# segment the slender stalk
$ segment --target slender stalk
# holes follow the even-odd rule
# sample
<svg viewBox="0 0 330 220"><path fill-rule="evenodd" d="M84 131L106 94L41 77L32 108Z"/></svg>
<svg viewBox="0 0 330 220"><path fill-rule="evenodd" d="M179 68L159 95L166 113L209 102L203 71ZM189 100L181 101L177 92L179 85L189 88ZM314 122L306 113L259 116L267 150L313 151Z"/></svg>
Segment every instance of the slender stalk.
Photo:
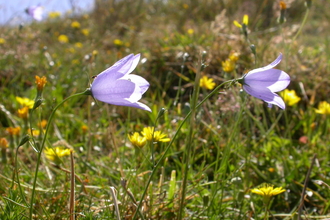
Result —
<svg viewBox="0 0 330 220"><path fill-rule="evenodd" d="M184 215L185 199L187 185L188 175L190 168L190 159L192 155L192 149L193 141L195 118L196 112L196 108L200 86L201 70L202 62L201 58L199 58L195 80L193 94L191 102L191 115L190 120L189 133L187 137L187 143L184 156L183 179L181 189L181 198L180 203L179 214L178 219L181 220L183 215Z"/></svg>
<svg viewBox="0 0 330 220"><path fill-rule="evenodd" d="M165 148L164 152L154 167L150 175L146 186L144 190L137 208L137 212L134 213L133 220L135 220L136 219L138 214L138 209L139 211L142 205L142 202L145 196L152 179L157 170L165 158L167 154L167 153L174 142L174 141L178 135L182 127L190 116L192 112L192 110L191 109L179 126L173 137L166 148ZM218 86L201 101L196 107L197 110L206 100L207 100L213 95L221 88L226 85L229 84L231 85L237 81L236 79L232 80L231 80L224 82Z"/></svg>
<svg viewBox="0 0 330 220"><path fill-rule="evenodd" d="M74 163L73 150L71 150L70 153L71 171L71 178L70 201L70 205L69 209L70 215L70 220L75 220L75 187L75 174Z"/></svg>
<svg viewBox="0 0 330 220"><path fill-rule="evenodd" d="M299 36L307 20L309 13L309 8L307 8L306 12L301 25L298 31L294 37L293 36L292 42L294 42L298 36Z"/></svg>
<svg viewBox="0 0 330 220"><path fill-rule="evenodd" d="M75 94L66 98L63 100L54 108L49 117L45 132L45 133L43 137L42 143L39 149L38 150L37 148L38 152L36 167L33 183L33 186L31 196L29 216L30 218L28 219L32 219L34 203L34 200L36 188L36 184L39 168L41 160L41 155L45 145L46 140L49 130L51 122L52 121L56 111L61 105L71 98L83 95L89 95L88 90L87 90L84 92Z"/></svg>
<svg viewBox="0 0 330 220"><path fill-rule="evenodd" d="M298 214L298 220L301 220L303 206L304 206L305 195L307 187L308 182L310 178L311 172L315 163L317 154L314 154L311 162L310 168L309 168L307 173L306 176L303 189L301 194L300 205L299 203Z"/></svg>

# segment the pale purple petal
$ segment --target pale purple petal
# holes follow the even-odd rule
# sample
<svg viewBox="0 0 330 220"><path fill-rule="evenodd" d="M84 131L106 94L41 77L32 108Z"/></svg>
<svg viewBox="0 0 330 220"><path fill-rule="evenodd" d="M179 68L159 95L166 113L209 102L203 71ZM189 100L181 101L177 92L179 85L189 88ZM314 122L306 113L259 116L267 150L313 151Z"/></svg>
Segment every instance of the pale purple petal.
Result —
<svg viewBox="0 0 330 220"><path fill-rule="evenodd" d="M259 87L251 87L247 85L243 85L243 89L249 94L266 102L270 104L274 104L278 106L283 109L285 109L285 104L281 97L269 90L270 89Z"/></svg>
<svg viewBox="0 0 330 220"><path fill-rule="evenodd" d="M125 104L125 106L134 107L149 111L150 113L151 111L151 109L146 105L140 102L134 102L136 103Z"/></svg>
<svg viewBox="0 0 330 220"><path fill-rule="evenodd" d="M133 58L137 56L135 56L132 54L131 54L127 56L118 61L113 65L102 72L98 75L96 77L93 82L94 87L100 83L103 84L105 80L108 81L114 81L124 76L125 75L124 69L129 70L131 70L132 65L133 61L134 63L136 62L136 58Z"/></svg>
<svg viewBox="0 0 330 220"><path fill-rule="evenodd" d="M131 97L131 96L134 92L136 86L133 82L125 80L116 80L118 81L108 83L108 84L105 83L96 87L92 84L91 90L94 98L100 101L105 102L110 104L114 104L115 101L122 100Z"/></svg>
<svg viewBox="0 0 330 220"><path fill-rule="evenodd" d="M27 11L29 15L35 19L36 20L40 21L42 20L43 8L39 5L35 6L33 6L29 7Z"/></svg>
<svg viewBox="0 0 330 220"><path fill-rule="evenodd" d="M142 77L137 75L132 74L128 75L127 75L121 79L126 79L131 81L135 83L141 90L141 94L144 94L146 92L150 85L149 82Z"/></svg>
<svg viewBox="0 0 330 220"><path fill-rule="evenodd" d="M271 90L271 91L276 92L280 91L284 89L289 85L290 81L290 76L286 73L283 71L276 69L271 69L261 72L255 72L251 74L250 75L250 71L244 78L244 83L250 86L251 87L266 87Z"/></svg>
<svg viewBox="0 0 330 220"><path fill-rule="evenodd" d="M133 74L129 75L136 67L140 59L140 54L135 55L131 54L118 61L112 66L107 69L98 75L94 80L91 86L90 90L94 98L103 102L115 105L127 106L139 108L144 110L151 111L149 107L142 103L138 102L149 87L149 83L143 78Z"/></svg>
<svg viewBox="0 0 330 220"><path fill-rule="evenodd" d="M264 67L258 68L253 70L248 73L249 74L256 73L254 72L259 72L271 69L278 65L281 62L282 58L282 53L280 53L280 55L270 64Z"/></svg>

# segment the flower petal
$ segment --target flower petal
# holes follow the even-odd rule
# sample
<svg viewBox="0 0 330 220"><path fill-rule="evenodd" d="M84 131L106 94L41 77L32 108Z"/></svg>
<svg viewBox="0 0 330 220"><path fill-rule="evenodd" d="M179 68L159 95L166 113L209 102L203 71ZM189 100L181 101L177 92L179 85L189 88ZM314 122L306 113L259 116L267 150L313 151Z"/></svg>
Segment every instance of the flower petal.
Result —
<svg viewBox="0 0 330 220"><path fill-rule="evenodd" d="M250 74L257 72L259 72L271 69L278 65L281 62L282 58L282 53L280 53L280 55L270 64L264 67L258 68L251 71L247 73L247 75Z"/></svg>
<svg viewBox="0 0 330 220"><path fill-rule="evenodd" d="M150 85L149 82L142 77L134 74L129 74L131 75L127 75L121 79L126 79L131 81L137 85L141 90L141 94L144 94L146 92Z"/></svg>
<svg viewBox="0 0 330 220"><path fill-rule="evenodd" d="M284 89L289 85L290 81L290 76L286 73L283 71L276 69L268 69L270 70L266 70L259 72L252 72L254 73L249 72L244 78L244 83L251 87L266 87L272 91L272 92L276 92L280 91Z"/></svg>
<svg viewBox="0 0 330 220"><path fill-rule="evenodd" d="M100 84L104 84L105 81L113 81L122 77L130 73L134 70L138 63L140 58L140 55L138 54L134 56L135 55L131 54L127 56L118 61L113 65L99 74L100 75L97 75L92 84L95 88L96 87Z"/></svg>
<svg viewBox="0 0 330 220"><path fill-rule="evenodd" d="M261 88L251 87L247 85L243 85L243 89L249 94L270 104L273 104L278 106L282 109L285 109L285 104L282 98L268 89L266 88Z"/></svg>
<svg viewBox="0 0 330 220"><path fill-rule="evenodd" d="M116 101L124 100L125 98L129 98L134 92L136 86L133 82L126 80L115 80L117 81L100 84L96 87L92 86L91 89L93 95L97 100L111 104L112 104Z"/></svg>

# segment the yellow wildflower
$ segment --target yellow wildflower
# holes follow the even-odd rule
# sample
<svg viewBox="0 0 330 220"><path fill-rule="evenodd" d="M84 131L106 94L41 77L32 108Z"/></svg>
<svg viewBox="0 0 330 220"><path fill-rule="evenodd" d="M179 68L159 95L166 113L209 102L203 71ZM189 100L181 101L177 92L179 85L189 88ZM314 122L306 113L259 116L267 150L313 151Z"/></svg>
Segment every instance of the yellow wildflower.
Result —
<svg viewBox="0 0 330 220"><path fill-rule="evenodd" d="M38 123L38 127L42 128L43 130L45 128L47 124L47 120L43 119L42 121Z"/></svg>
<svg viewBox="0 0 330 220"><path fill-rule="evenodd" d="M6 131L10 134L8 135L14 136L14 135L18 136L20 133L21 128L19 127L8 127L7 129L6 127Z"/></svg>
<svg viewBox="0 0 330 220"><path fill-rule="evenodd" d="M134 146L139 148L143 148L145 145L147 140L146 137L142 136L137 132L135 132L131 135L128 135L129 140L130 140L133 145Z"/></svg>
<svg viewBox="0 0 330 220"><path fill-rule="evenodd" d="M92 53L92 54L95 58L98 54L98 51L97 50L93 50Z"/></svg>
<svg viewBox="0 0 330 220"><path fill-rule="evenodd" d="M112 42L117 46L122 46L123 45L123 41L119 40L121 39L116 39Z"/></svg>
<svg viewBox="0 0 330 220"><path fill-rule="evenodd" d="M35 137L38 137L40 134L40 130L33 129L29 129L28 132L30 134Z"/></svg>
<svg viewBox="0 0 330 220"><path fill-rule="evenodd" d="M26 106L20 109L18 109L18 116L23 119L27 119L28 115L29 108Z"/></svg>
<svg viewBox="0 0 330 220"><path fill-rule="evenodd" d="M298 103L301 99L301 98L297 96L295 91L293 90L285 89L284 91L280 92L280 94L283 98L285 103L287 103L287 105L292 106Z"/></svg>
<svg viewBox="0 0 330 220"><path fill-rule="evenodd" d="M17 95L16 100L20 105L25 106L31 109L33 108L34 104L34 100L30 100L29 98L22 97L24 98L20 97L18 97Z"/></svg>
<svg viewBox="0 0 330 220"><path fill-rule="evenodd" d="M189 7L189 5L185 3L184 5L183 3L183 8L186 9L190 8Z"/></svg>
<svg viewBox="0 0 330 220"><path fill-rule="evenodd" d="M249 19L248 15L245 14L243 17L243 21L242 24L238 23L236 20L233 22L235 26L240 27L238 28L243 28L245 25L245 28L248 24L248 19Z"/></svg>
<svg viewBox="0 0 330 220"><path fill-rule="evenodd" d="M235 68L235 62L234 62L230 59L226 59L226 61L222 62L222 66L223 70L224 71L228 73L233 71Z"/></svg>
<svg viewBox="0 0 330 220"><path fill-rule="evenodd" d="M6 138L0 138L0 148L2 148L3 149L8 147L9 145L9 144Z"/></svg>
<svg viewBox="0 0 330 220"><path fill-rule="evenodd" d="M55 12L50 12L49 11L48 16L53 19L56 18L60 17L61 13L57 11L53 11Z"/></svg>
<svg viewBox="0 0 330 220"><path fill-rule="evenodd" d="M0 38L0 44L2 44L6 43L6 40L4 38Z"/></svg>
<svg viewBox="0 0 330 220"><path fill-rule="evenodd" d="M191 29L191 28L187 30L187 33L190 35L194 34L194 29Z"/></svg>
<svg viewBox="0 0 330 220"><path fill-rule="evenodd" d="M76 52L76 50L72 47L70 47L66 49L66 52L71 53L72 53L72 54Z"/></svg>
<svg viewBox="0 0 330 220"><path fill-rule="evenodd" d="M61 157L67 156L70 155L71 150L67 148L60 147L57 147L53 148L45 148L44 152L47 159L48 159L56 163L57 164L61 163Z"/></svg>
<svg viewBox="0 0 330 220"><path fill-rule="evenodd" d="M267 169L269 170L268 171L272 173L275 172L275 169L271 167Z"/></svg>
<svg viewBox="0 0 330 220"><path fill-rule="evenodd" d="M171 139L166 137L167 135L162 133L161 131L154 131L154 128L152 127L145 127L142 132L141 132L144 137L149 141L160 142L169 142L170 140Z"/></svg>
<svg viewBox="0 0 330 220"><path fill-rule="evenodd" d="M316 113L321 114L330 115L330 103L326 102L327 101L323 101L319 103L318 108L319 109L315 109L315 111Z"/></svg>
<svg viewBox="0 0 330 220"><path fill-rule="evenodd" d="M71 27L77 29L79 29L81 26L79 22L78 21L74 21L71 23Z"/></svg>
<svg viewBox="0 0 330 220"><path fill-rule="evenodd" d="M213 80L212 78L208 78L207 76L203 76L200 80L200 87L210 90L213 90L216 85L216 84Z"/></svg>
<svg viewBox="0 0 330 220"><path fill-rule="evenodd" d="M39 77L40 76L35 76L36 81L35 82L37 86L37 90L40 91L42 91L44 87L47 82L47 80L45 76Z"/></svg>
<svg viewBox="0 0 330 220"><path fill-rule="evenodd" d="M287 7L285 2L284 1L280 1L279 3L280 7L280 10L285 10L286 8Z"/></svg>
<svg viewBox="0 0 330 220"><path fill-rule="evenodd" d="M88 126L84 125L82 125L81 128L83 133L86 133L88 130Z"/></svg>
<svg viewBox="0 0 330 220"><path fill-rule="evenodd" d="M238 62L237 61L239 58L239 53L235 52L231 52L228 59L234 62Z"/></svg>
<svg viewBox="0 0 330 220"><path fill-rule="evenodd" d="M82 48L83 46L84 45L80 42L76 42L75 45L76 48Z"/></svg>
<svg viewBox="0 0 330 220"><path fill-rule="evenodd" d="M82 29L81 32L83 35L88 36L89 34L89 30L87 29Z"/></svg>
<svg viewBox="0 0 330 220"><path fill-rule="evenodd" d="M70 62L72 63L70 64L77 65L80 63L79 59L74 59Z"/></svg>
<svg viewBox="0 0 330 220"><path fill-rule="evenodd" d="M61 43L68 43L69 42L69 38L65 35L61 34L63 35L59 35L58 37L58 41Z"/></svg>
<svg viewBox="0 0 330 220"><path fill-rule="evenodd" d="M281 187L274 188L274 186L272 185L266 184L262 184L262 185L256 188L251 190L251 192L265 197L269 198L273 196L277 195L286 191L286 190Z"/></svg>

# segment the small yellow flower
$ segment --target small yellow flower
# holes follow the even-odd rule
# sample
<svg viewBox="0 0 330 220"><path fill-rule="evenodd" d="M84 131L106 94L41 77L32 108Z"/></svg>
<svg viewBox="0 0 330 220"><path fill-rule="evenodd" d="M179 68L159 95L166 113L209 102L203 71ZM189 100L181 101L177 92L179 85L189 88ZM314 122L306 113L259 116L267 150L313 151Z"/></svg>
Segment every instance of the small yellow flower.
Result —
<svg viewBox="0 0 330 220"><path fill-rule="evenodd" d="M58 37L58 41L61 43L68 43L69 42L69 38L65 35L61 34L63 35L59 35Z"/></svg>
<svg viewBox="0 0 330 220"><path fill-rule="evenodd" d="M279 3L280 7L280 10L285 10L287 7L285 2L284 1L280 1Z"/></svg>
<svg viewBox="0 0 330 220"><path fill-rule="evenodd" d="M71 23L71 27L77 29L79 29L81 26L79 22L78 21L74 21Z"/></svg>
<svg viewBox="0 0 330 220"><path fill-rule="evenodd" d="M0 148L5 149L3 148L8 148L9 144L6 138L0 138Z"/></svg>
<svg viewBox="0 0 330 220"><path fill-rule="evenodd" d="M144 137L149 141L160 142L169 142L170 140L171 139L166 137L167 135L162 133L161 131L154 131L154 128L152 127L145 127L142 132L141 132Z"/></svg>
<svg viewBox="0 0 330 220"><path fill-rule="evenodd" d="M293 90L285 89L284 91L280 92L280 94L283 98L285 103L287 103L287 105L292 106L298 103L301 99L301 98L297 96L295 91Z"/></svg>
<svg viewBox="0 0 330 220"><path fill-rule="evenodd" d="M71 53L72 53L72 54L76 52L75 48L71 47L70 47L66 49L66 52Z"/></svg>
<svg viewBox="0 0 330 220"><path fill-rule="evenodd" d="M71 64L76 65L77 65L81 62L77 59L73 59L71 62Z"/></svg>
<svg viewBox="0 0 330 220"><path fill-rule="evenodd" d="M6 43L6 40L4 38L0 38L0 44L2 44Z"/></svg>
<svg viewBox="0 0 330 220"><path fill-rule="evenodd" d="M275 169L271 167L267 169L269 170L268 171L272 173L275 172Z"/></svg>
<svg viewBox="0 0 330 220"><path fill-rule="evenodd" d="M57 11L53 11L55 12L50 12L49 11L48 16L53 19L60 17L61 13Z"/></svg>
<svg viewBox="0 0 330 220"><path fill-rule="evenodd" d="M243 28L244 25L246 27L248 24L248 19L249 19L248 15L245 14L243 17L243 21L242 24L238 23L236 20L233 22L235 26L240 27L238 28Z"/></svg>
<svg viewBox="0 0 330 220"><path fill-rule="evenodd" d="M28 115L29 108L26 106L20 109L18 109L18 116L23 119L27 119Z"/></svg>
<svg viewBox="0 0 330 220"><path fill-rule="evenodd" d="M48 159L56 163L57 164L61 163L61 157L67 156L70 155L71 150L67 148L60 147L57 147L53 148L45 148L44 152L47 159Z"/></svg>
<svg viewBox="0 0 330 220"><path fill-rule="evenodd" d="M286 190L281 187L274 188L274 186L272 185L266 184L262 184L262 185L256 188L251 190L251 192L265 197L269 198L273 196L277 195L286 191Z"/></svg>
<svg viewBox="0 0 330 220"><path fill-rule="evenodd" d="M97 50L93 50L92 53L92 54L95 58L98 54L98 51Z"/></svg>
<svg viewBox="0 0 330 220"><path fill-rule="evenodd" d="M315 109L315 111L316 113L321 114L330 115L330 103L326 102L327 101L323 101L319 103L318 108L319 109Z"/></svg>
<svg viewBox="0 0 330 220"><path fill-rule="evenodd" d="M16 100L20 105L25 106L31 109L33 108L34 104L34 100L31 100L27 98L23 97L24 98L20 97L18 97L17 95Z"/></svg>
<svg viewBox="0 0 330 220"><path fill-rule="evenodd" d="M235 52L231 52L228 59L234 62L238 62L237 61L239 58L239 53Z"/></svg>
<svg viewBox="0 0 330 220"><path fill-rule="evenodd" d="M14 136L14 135L18 136L20 133L21 128L19 127L8 127L7 129L6 127L6 131L10 134L8 135Z"/></svg>
<svg viewBox="0 0 330 220"><path fill-rule="evenodd" d="M83 35L88 36L89 34L89 30L87 29L82 29L81 32Z"/></svg>
<svg viewBox="0 0 330 220"><path fill-rule="evenodd" d="M74 44L76 48L82 48L83 46L84 45L80 42L77 42Z"/></svg>
<svg viewBox="0 0 330 220"><path fill-rule="evenodd" d="M131 135L128 135L129 140L130 140L133 145L134 146L139 148L143 148L145 145L147 140L146 137L142 136L137 132L135 132Z"/></svg>
<svg viewBox="0 0 330 220"><path fill-rule="evenodd" d="M35 82L37 86L37 90L40 91L42 91L44 87L47 82L47 80L45 76L39 77L40 76L35 76L36 81Z"/></svg>
<svg viewBox="0 0 330 220"><path fill-rule="evenodd" d="M84 125L82 125L81 128L83 133L86 133L88 130L88 126Z"/></svg>
<svg viewBox="0 0 330 220"><path fill-rule="evenodd" d="M123 45L123 41L119 40L121 39L116 39L112 42L117 46L122 46Z"/></svg>
<svg viewBox="0 0 330 220"><path fill-rule="evenodd" d="M226 59L226 61L222 62L222 66L223 70L224 71L228 73L233 71L235 68L235 62L234 62L230 59Z"/></svg>
<svg viewBox="0 0 330 220"><path fill-rule="evenodd" d="M43 119L42 121L38 123L38 127L44 129L45 128L47 124L47 120Z"/></svg>
<svg viewBox="0 0 330 220"><path fill-rule="evenodd" d="M193 35L194 33L194 29L191 29L191 28L187 30L187 32L189 35Z"/></svg>
<svg viewBox="0 0 330 220"><path fill-rule="evenodd" d="M40 134L40 130L33 129L29 129L28 132L30 134L35 137L38 137Z"/></svg>
<svg viewBox="0 0 330 220"><path fill-rule="evenodd" d="M186 9L190 8L189 7L189 5L185 3L184 5L183 3L183 8Z"/></svg>
<svg viewBox="0 0 330 220"><path fill-rule="evenodd" d="M216 85L216 84L213 80L212 78L208 78L207 76L203 76L200 80L200 87L210 90L213 90Z"/></svg>

